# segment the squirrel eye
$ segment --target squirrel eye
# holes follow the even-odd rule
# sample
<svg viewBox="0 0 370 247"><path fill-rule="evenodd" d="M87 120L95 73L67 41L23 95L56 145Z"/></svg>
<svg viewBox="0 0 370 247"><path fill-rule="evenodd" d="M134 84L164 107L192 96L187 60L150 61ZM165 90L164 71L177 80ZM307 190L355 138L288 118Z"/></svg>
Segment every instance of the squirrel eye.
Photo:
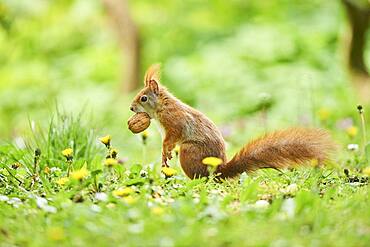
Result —
<svg viewBox="0 0 370 247"><path fill-rule="evenodd" d="M140 100L142 101L140 102L146 102L148 99L146 95L142 95L144 96L141 96Z"/></svg>

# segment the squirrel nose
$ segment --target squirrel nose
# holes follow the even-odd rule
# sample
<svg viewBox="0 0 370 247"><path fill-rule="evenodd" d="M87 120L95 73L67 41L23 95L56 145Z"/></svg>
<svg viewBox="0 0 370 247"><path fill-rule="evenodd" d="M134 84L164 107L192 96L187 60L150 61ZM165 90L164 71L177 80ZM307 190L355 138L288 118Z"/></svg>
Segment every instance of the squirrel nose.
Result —
<svg viewBox="0 0 370 247"><path fill-rule="evenodd" d="M130 110L134 112L134 109L132 105L130 108Z"/></svg>

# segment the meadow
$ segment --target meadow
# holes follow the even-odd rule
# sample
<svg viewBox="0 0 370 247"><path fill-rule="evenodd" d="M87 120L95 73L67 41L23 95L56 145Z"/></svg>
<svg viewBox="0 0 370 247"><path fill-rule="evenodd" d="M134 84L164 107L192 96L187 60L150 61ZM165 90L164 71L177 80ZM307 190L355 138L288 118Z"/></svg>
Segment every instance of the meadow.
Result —
<svg viewBox="0 0 370 247"><path fill-rule="evenodd" d="M339 1L297 1L295 5L287 1L211 1L207 4L200 1L130 1L132 16L140 29L141 43L140 78L151 63L161 62L163 69L161 82L183 101L205 113L218 125L225 139L229 158L250 140L268 132L293 126L307 126L327 129L338 146L330 161L320 168L315 162L303 168L283 170L266 169L222 181L206 178L190 180L181 170L176 149L170 164L172 170L162 172L161 167L161 134L154 122L146 132L134 135L127 129L127 121L132 114L128 108L137 91L126 93L121 91L122 53L100 1L82 0L41 1L19 1L3 0L0 6L0 246L323 246L370 246L369 178L370 174L370 107L359 99L346 72L342 56L343 38L346 27L346 16ZM365 59L370 64L370 52L367 48Z"/></svg>

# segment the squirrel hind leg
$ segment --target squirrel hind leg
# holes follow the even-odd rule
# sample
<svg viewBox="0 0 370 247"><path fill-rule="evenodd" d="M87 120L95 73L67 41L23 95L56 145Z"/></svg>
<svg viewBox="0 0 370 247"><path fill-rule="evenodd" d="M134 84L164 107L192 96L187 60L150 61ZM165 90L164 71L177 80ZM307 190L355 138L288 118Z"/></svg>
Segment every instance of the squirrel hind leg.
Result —
<svg viewBox="0 0 370 247"><path fill-rule="evenodd" d="M188 177L192 179L196 178L205 177L209 175L208 171L207 166L202 163L202 158L206 156L202 155L203 151L202 148L197 145L193 143L183 143L180 147L180 163L183 170Z"/></svg>

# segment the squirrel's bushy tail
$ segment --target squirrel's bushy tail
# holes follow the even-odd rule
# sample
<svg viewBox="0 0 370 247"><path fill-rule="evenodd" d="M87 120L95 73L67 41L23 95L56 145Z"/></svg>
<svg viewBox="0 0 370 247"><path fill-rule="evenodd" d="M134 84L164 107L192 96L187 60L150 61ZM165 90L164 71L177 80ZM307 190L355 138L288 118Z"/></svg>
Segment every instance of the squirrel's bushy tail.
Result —
<svg viewBox="0 0 370 247"><path fill-rule="evenodd" d="M317 160L319 164L320 164L327 159L331 151L334 150L335 146L327 131L320 129L298 128L293 128L271 133L254 140L244 146L230 161L223 165L219 166L217 172L221 173L220 178L232 177L245 171L248 172L254 171L261 168L275 168L275 169L291 167L302 165L311 160Z"/></svg>

